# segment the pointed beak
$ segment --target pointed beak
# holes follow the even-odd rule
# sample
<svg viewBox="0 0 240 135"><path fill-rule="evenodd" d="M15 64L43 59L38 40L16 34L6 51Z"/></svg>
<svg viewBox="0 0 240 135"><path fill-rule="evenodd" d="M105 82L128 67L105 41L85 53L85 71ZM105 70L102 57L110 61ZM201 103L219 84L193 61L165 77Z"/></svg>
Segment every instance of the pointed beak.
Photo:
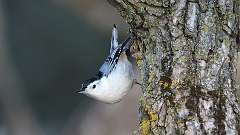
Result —
<svg viewBox="0 0 240 135"><path fill-rule="evenodd" d="M75 93L84 94L86 93L84 89L79 89L75 91L77 92Z"/></svg>
<svg viewBox="0 0 240 135"><path fill-rule="evenodd" d="M77 93L81 94L85 94L85 91L80 91Z"/></svg>
<svg viewBox="0 0 240 135"><path fill-rule="evenodd" d="M78 93L82 93L84 92L80 89L79 91L79 89L74 92Z"/></svg>
<svg viewBox="0 0 240 135"><path fill-rule="evenodd" d="M75 92L82 94L86 93L85 92L86 87L87 89L86 85L82 84L82 85L81 89L80 89Z"/></svg>

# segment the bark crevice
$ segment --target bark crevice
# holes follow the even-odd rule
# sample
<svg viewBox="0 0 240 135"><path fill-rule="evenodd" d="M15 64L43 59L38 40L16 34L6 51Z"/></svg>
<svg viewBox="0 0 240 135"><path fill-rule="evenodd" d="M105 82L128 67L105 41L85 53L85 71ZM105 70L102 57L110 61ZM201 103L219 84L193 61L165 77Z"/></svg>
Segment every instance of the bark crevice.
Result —
<svg viewBox="0 0 240 135"><path fill-rule="evenodd" d="M162 0L158 1L154 0L108 0L113 2L123 17L130 25L132 30L138 37L138 45L136 45L140 52L136 55L137 63L142 75L143 87L143 93L140 104L140 121L138 133L143 135L152 134L227 134L239 134L239 107L236 95L237 85L235 81L237 56L239 45L239 6L239 2L234 0L220 0L216 1L212 0L201 0L197 1L193 0L170 0L172 1Z"/></svg>

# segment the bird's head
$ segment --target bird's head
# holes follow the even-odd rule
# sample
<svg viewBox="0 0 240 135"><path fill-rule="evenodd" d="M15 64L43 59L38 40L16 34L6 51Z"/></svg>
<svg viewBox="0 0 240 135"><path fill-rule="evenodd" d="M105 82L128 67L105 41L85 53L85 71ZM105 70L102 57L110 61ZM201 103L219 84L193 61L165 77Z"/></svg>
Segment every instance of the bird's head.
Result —
<svg viewBox="0 0 240 135"><path fill-rule="evenodd" d="M89 96L93 95L95 92L97 88L98 83L99 85L99 80L96 79L98 78L94 78L90 79L86 81L83 83L82 84L81 92L80 90L79 93Z"/></svg>

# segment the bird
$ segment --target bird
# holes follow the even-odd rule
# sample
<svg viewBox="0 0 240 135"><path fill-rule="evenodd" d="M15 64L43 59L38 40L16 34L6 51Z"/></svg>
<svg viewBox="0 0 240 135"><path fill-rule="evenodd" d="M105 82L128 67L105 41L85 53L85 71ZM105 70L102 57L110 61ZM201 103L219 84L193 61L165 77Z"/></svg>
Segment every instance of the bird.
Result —
<svg viewBox="0 0 240 135"><path fill-rule="evenodd" d="M79 93L81 93L85 95L95 99L102 102L111 104L116 103L122 100L122 99L131 89L133 85L134 81L134 77L133 66L130 60L130 48L132 45L134 41L134 37L133 33L130 33L128 37L123 43L119 44L118 41L118 31L116 26L115 23L112 30L111 43L110 52L108 56L100 68L97 74L93 77L82 83L82 87Z"/></svg>

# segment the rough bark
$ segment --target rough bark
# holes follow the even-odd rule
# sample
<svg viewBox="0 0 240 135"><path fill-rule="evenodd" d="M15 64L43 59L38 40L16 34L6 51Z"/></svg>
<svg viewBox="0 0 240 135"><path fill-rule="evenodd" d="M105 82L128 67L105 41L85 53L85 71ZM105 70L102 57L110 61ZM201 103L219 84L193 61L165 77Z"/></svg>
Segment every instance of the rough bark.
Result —
<svg viewBox="0 0 240 135"><path fill-rule="evenodd" d="M138 67L140 68L143 83L142 88L143 94L140 100L139 116L140 118L138 134L144 135L185 134L189 135L200 134L220 134L235 135L240 134L240 120L238 99L236 95L239 82L236 82L237 70L236 68L239 44L239 30L240 0L133 0L108 0L111 4L117 8L124 19L130 24L131 28L136 34L138 38L138 44L134 47L140 50L136 55Z"/></svg>

